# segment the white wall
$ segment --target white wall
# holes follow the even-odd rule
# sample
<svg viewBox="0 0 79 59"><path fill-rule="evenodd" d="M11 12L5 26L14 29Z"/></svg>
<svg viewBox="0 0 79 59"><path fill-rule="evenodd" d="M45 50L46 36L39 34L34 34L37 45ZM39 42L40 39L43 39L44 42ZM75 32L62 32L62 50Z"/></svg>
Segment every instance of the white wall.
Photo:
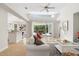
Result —
<svg viewBox="0 0 79 59"><path fill-rule="evenodd" d="M57 19L61 20L61 22L62 24L62 21L67 20L68 20L69 24L69 29L67 33L65 35L61 30L61 38L68 38L66 39L72 42L73 42L73 14L77 12L79 12L79 4L75 3L77 4L68 4L68 6L65 6L61 11L60 17Z"/></svg>
<svg viewBox="0 0 79 59"><path fill-rule="evenodd" d="M8 14L7 13L4 9L0 8L0 51L2 51L8 47L8 25L7 18Z"/></svg>
<svg viewBox="0 0 79 59"><path fill-rule="evenodd" d="M30 21L31 22L26 22L26 38L28 38L32 36L32 22Z"/></svg>
<svg viewBox="0 0 79 59"><path fill-rule="evenodd" d="M53 31L53 23L48 23L48 33L50 33L54 34Z"/></svg>
<svg viewBox="0 0 79 59"><path fill-rule="evenodd" d="M54 36L55 38L59 38L59 21L56 21L56 19L53 23L53 30Z"/></svg>

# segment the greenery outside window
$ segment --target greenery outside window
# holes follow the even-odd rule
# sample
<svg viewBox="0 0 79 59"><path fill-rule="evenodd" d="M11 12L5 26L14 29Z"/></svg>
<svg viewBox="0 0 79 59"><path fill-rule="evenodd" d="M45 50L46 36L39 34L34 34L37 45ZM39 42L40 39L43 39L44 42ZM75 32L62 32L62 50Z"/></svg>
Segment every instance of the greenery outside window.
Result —
<svg viewBox="0 0 79 59"><path fill-rule="evenodd" d="M44 34L47 33L48 33L48 25L34 25L34 31L37 31L35 32L40 31Z"/></svg>

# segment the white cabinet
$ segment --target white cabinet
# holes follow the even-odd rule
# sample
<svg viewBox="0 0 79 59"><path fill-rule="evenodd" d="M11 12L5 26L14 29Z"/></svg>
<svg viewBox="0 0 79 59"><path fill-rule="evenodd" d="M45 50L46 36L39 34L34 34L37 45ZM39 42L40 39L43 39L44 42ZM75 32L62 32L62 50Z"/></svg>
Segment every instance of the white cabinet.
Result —
<svg viewBox="0 0 79 59"><path fill-rule="evenodd" d="M8 35L8 43L15 43L16 41L16 32L9 32Z"/></svg>
<svg viewBox="0 0 79 59"><path fill-rule="evenodd" d="M9 32L8 38L8 42L11 43L16 43L22 40L22 32Z"/></svg>

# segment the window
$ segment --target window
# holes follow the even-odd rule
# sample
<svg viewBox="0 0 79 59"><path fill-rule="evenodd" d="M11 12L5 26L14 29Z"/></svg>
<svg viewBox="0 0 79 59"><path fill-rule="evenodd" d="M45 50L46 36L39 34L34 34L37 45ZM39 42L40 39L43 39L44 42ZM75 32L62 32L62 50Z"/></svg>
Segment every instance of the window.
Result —
<svg viewBox="0 0 79 59"><path fill-rule="evenodd" d="M44 34L46 35L49 34L53 34L54 33L53 30L53 23L45 23L41 22L43 23L37 22L33 22L32 25L32 34L36 33L34 32L36 31L40 31Z"/></svg>
<svg viewBox="0 0 79 59"><path fill-rule="evenodd" d="M48 25L34 25L34 31L41 31L43 34L48 33Z"/></svg>

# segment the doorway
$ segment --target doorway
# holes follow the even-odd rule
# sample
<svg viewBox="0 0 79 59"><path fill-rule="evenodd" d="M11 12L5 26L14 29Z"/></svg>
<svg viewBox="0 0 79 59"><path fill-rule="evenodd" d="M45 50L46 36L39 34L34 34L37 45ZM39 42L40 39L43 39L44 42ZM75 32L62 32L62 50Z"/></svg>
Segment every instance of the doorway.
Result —
<svg viewBox="0 0 79 59"><path fill-rule="evenodd" d="M27 36L25 36L26 30L26 25L25 21L17 17L10 13L8 13L8 42L9 44L13 43L17 43L22 40Z"/></svg>

